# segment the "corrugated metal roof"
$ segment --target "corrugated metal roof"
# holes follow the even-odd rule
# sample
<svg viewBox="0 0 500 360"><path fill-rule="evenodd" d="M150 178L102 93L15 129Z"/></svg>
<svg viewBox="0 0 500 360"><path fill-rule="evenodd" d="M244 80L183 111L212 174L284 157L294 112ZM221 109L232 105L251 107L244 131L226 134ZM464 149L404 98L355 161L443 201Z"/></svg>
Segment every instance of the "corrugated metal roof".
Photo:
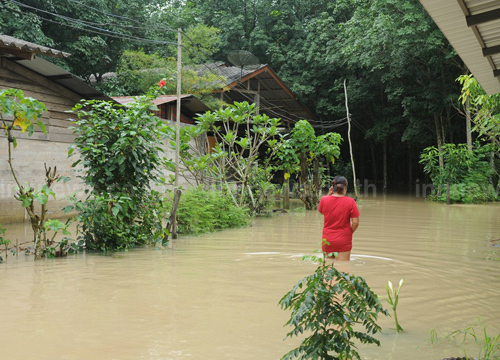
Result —
<svg viewBox="0 0 500 360"><path fill-rule="evenodd" d="M0 48L6 48L12 50L26 51L30 53L40 54L55 57L68 57L72 54L67 53L29 42L6 35L0 34Z"/></svg>
<svg viewBox="0 0 500 360"><path fill-rule="evenodd" d="M420 2L433 19L467 66L471 72L488 94L500 93L500 0L420 0Z"/></svg>

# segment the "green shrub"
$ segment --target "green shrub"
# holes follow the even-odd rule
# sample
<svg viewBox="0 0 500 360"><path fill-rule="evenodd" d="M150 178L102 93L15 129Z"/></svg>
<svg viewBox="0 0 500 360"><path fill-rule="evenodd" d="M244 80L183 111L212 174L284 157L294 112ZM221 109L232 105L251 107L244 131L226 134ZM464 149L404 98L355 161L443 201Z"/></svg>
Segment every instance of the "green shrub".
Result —
<svg viewBox="0 0 500 360"><path fill-rule="evenodd" d="M223 229L240 227L248 225L251 219L246 209L237 207L234 203L231 196L214 188L205 189L201 186L185 190L181 197L177 211L177 223L179 232L186 234L192 234L197 235Z"/></svg>

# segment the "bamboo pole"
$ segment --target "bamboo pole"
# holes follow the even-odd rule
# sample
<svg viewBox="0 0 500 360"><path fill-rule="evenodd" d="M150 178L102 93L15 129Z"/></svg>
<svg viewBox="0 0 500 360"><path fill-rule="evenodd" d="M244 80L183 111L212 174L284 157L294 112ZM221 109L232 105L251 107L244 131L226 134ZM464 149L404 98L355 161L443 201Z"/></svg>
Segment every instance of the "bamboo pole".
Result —
<svg viewBox="0 0 500 360"><path fill-rule="evenodd" d="M348 125L348 138L350 153L352 167L355 195L356 200L358 197L358 192L356 180L356 176L354 160L352 148L351 135L350 137L351 129L351 124L349 111L348 104L348 100L346 83L346 79L345 78L344 82L345 102L347 115Z"/></svg>

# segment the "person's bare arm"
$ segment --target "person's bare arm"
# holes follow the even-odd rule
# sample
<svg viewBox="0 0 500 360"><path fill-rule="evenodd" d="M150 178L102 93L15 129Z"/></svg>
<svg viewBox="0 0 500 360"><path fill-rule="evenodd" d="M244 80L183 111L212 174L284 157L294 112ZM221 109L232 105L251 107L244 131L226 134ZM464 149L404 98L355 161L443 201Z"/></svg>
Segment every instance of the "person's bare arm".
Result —
<svg viewBox="0 0 500 360"><path fill-rule="evenodd" d="M351 225L352 233L354 233L358 227L359 225L359 217L355 218L352 218L351 221Z"/></svg>

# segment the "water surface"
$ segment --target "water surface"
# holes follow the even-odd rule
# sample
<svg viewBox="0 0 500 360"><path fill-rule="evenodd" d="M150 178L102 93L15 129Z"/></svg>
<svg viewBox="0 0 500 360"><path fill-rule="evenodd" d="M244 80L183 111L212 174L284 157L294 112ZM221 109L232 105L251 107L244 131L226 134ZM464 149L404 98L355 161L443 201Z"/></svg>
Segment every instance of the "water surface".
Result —
<svg viewBox="0 0 500 360"><path fill-rule="evenodd" d="M278 307L278 301L300 279L313 272L317 265L300 259L320 247L322 215L313 211L283 214L272 218L254 220L251 227L195 237L181 237L164 250L140 249L108 256L85 254L59 259L34 262L32 256L9 256L0 268L2 359L182 360L277 359L299 344L299 338L282 340L291 328L283 327L290 314ZM492 336L500 333L500 249L493 240L500 238L500 208L499 204L447 206L409 197L364 198L360 206L360 226L354 237L353 260L340 268L364 277L374 292L383 297L388 279L395 284L404 279L397 315L406 333L396 334L392 318L383 317L378 320L384 331L378 337L382 343L381 348L373 345L358 347L363 359L440 359L464 354L448 342L432 345L429 338L432 329L442 336L474 324L479 318ZM22 240L31 234L21 226L10 226L6 235ZM477 348L471 343L469 356L477 356Z"/></svg>

